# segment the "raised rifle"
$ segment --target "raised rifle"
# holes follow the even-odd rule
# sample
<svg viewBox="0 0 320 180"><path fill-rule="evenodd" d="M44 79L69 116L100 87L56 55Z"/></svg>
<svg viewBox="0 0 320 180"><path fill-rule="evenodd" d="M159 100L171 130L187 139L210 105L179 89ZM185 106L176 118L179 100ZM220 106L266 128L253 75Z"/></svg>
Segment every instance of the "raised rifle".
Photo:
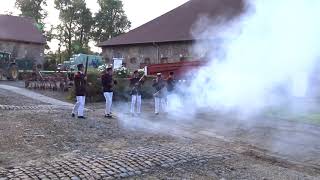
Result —
<svg viewBox="0 0 320 180"><path fill-rule="evenodd" d="M88 66L89 56L87 56L86 61L85 69L85 73L84 73L86 77L87 75Z"/></svg>
<svg viewBox="0 0 320 180"><path fill-rule="evenodd" d="M152 95L155 97L159 96L161 92L165 89L165 85L162 86L164 87L160 87L162 88Z"/></svg>
<svg viewBox="0 0 320 180"><path fill-rule="evenodd" d="M87 77L88 65L89 57L88 55L86 59L85 72L84 73L85 77ZM86 79L85 84L86 86L88 84Z"/></svg>
<svg viewBox="0 0 320 180"><path fill-rule="evenodd" d="M131 95L134 94L135 91L137 91L141 82L144 78L146 76L144 73L143 75L139 80L139 81L134 84L132 90L131 91Z"/></svg>

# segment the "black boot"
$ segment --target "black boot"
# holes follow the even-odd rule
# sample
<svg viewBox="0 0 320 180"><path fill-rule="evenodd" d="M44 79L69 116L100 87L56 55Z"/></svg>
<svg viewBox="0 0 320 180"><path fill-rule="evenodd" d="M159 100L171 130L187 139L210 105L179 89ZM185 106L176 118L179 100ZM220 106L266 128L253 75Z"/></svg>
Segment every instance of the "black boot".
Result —
<svg viewBox="0 0 320 180"><path fill-rule="evenodd" d="M104 118L112 118L112 115L108 114L104 116L106 117Z"/></svg>

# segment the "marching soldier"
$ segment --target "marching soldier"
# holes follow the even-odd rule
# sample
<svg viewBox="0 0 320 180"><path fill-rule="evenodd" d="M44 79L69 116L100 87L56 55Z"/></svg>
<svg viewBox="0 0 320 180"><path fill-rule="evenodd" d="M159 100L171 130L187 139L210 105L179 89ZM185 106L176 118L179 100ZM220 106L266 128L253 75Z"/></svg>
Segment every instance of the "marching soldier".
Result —
<svg viewBox="0 0 320 180"><path fill-rule="evenodd" d="M162 74L158 72L156 79L154 79L152 87L153 86L156 92L154 93L155 105L155 114L158 115L160 111L162 112L164 111L165 99L165 83L162 77Z"/></svg>
<svg viewBox="0 0 320 180"><path fill-rule="evenodd" d="M76 99L77 101L73 109L72 113L72 117L75 117L76 113L79 119L85 119L84 114L85 99L86 89L86 82L87 78L85 74L84 73L84 68L83 64L78 64L80 65L77 65L78 71L75 75L74 78L75 89Z"/></svg>
<svg viewBox="0 0 320 180"><path fill-rule="evenodd" d="M140 79L139 76L139 74L137 70L135 72L134 70L133 76L130 80L130 87L132 88L131 93L130 92L132 98L131 99L131 109L130 111L132 115L135 115L135 107L137 107L137 114L140 115L141 113L141 89L144 82L144 77L143 75Z"/></svg>
<svg viewBox="0 0 320 180"><path fill-rule="evenodd" d="M104 95L106 102L105 117L108 118L112 118L111 111L113 95L113 86L116 85L117 85L117 81L113 80L113 72L112 67L108 67L105 72L101 77L104 94Z"/></svg>

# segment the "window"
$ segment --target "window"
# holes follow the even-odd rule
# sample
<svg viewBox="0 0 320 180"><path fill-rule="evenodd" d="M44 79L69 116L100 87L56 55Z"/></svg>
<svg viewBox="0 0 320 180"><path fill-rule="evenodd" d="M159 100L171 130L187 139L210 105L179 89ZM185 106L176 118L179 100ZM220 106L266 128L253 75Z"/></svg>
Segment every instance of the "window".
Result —
<svg viewBox="0 0 320 180"><path fill-rule="evenodd" d="M130 61L131 64L136 64L137 62L136 58L131 58Z"/></svg>
<svg viewBox="0 0 320 180"><path fill-rule="evenodd" d="M120 52L114 52L113 57L116 58L122 58L122 56Z"/></svg>
<svg viewBox="0 0 320 180"><path fill-rule="evenodd" d="M160 64L167 63L168 63L168 58L166 57L162 57L160 61L162 63Z"/></svg>
<svg viewBox="0 0 320 180"><path fill-rule="evenodd" d="M151 64L151 62L150 58L145 58L144 60L144 64L149 65L147 64Z"/></svg>

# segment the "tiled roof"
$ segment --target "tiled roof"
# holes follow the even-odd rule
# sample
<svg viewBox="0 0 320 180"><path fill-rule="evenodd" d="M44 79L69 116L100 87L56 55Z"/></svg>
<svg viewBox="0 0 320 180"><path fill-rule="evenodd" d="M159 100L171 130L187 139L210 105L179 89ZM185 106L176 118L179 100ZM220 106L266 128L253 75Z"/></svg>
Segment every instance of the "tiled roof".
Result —
<svg viewBox="0 0 320 180"><path fill-rule="evenodd" d="M191 33L192 29L201 16L206 16L212 19L222 17L230 19L231 18L237 16L242 12L244 5L243 0L191 0L186 3L167 13L143 25L124 34L118 36L106 41L99 44L100 47L109 46L127 45L138 44L152 43L167 42L190 41L195 40Z"/></svg>
<svg viewBox="0 0 320 180"><path fill-rule="evenodd" d="M21 17L5 15L0 15L0 40L23 42L41 44L45 44L46 42L44 37L41 32L40 32L36 26L35 21L30 18Z"/></svg>

